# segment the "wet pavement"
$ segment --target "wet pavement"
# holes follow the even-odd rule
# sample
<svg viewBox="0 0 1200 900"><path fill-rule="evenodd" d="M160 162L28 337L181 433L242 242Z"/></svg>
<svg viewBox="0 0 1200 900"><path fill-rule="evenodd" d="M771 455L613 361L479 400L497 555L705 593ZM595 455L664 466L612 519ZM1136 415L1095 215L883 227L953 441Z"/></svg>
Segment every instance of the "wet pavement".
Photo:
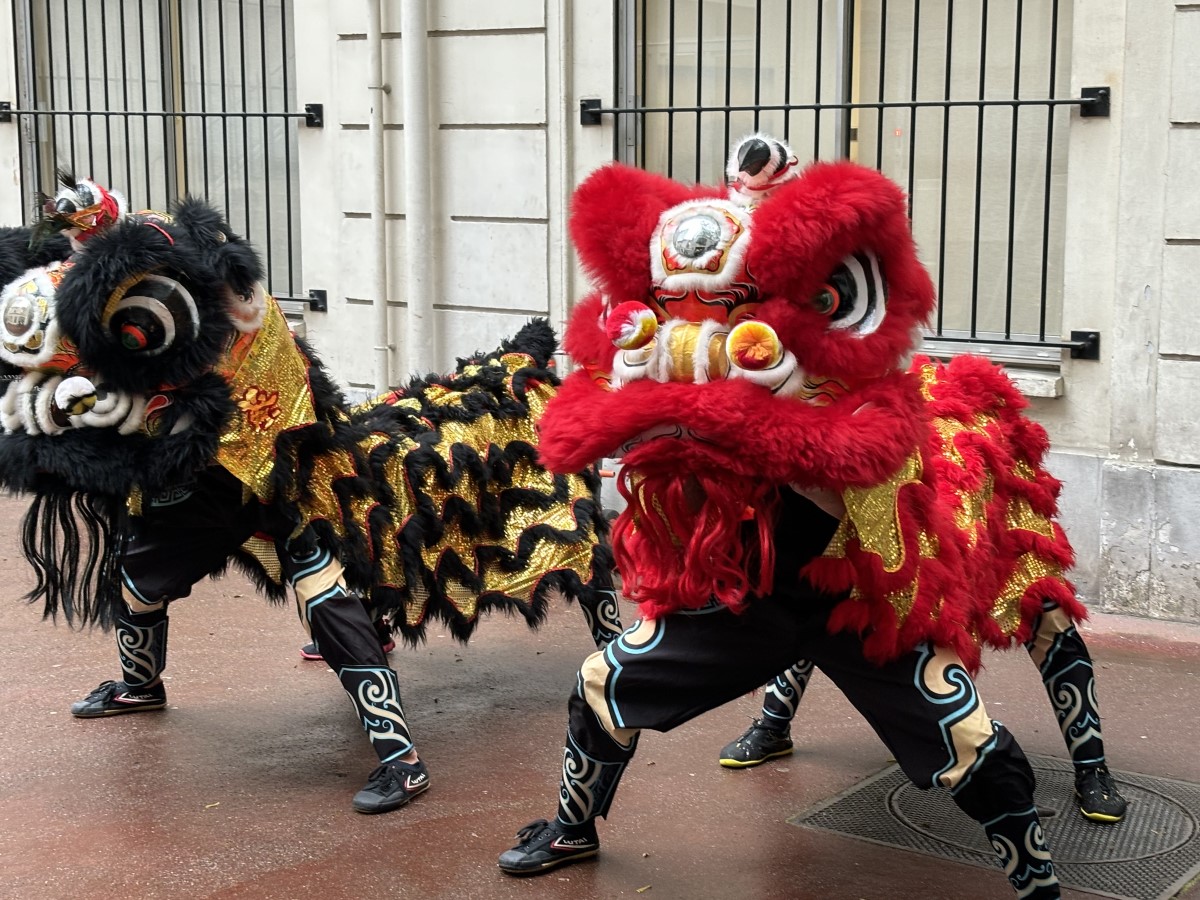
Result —
<svg viewBox="0 0 1200 900"><path fill-rule="evenodd" d="M356 815L348 804L375 761L334 676L323 665L298 658L303 632L292 609L271 607L239 576L203 584L171 613L167 710L98 720L73 720L69 704L118 670L111 636L54 626L18 600L33 581L19 550L20 500L0 499L7 600L0 607L6 638L0 671L8 688L7 721L0 730L0 897L27 900L58 898L463 898L552 900L605 898L895 900L1008 900L1013 896L1002 873L790 825L786 820L871 776L892 762L879 740L822 675L815 677L796 727L796 754L753 770L727 771L715 764L718 748L743 730L761 698L749 695L667 735L645 734L601 832L602 857L529 880L504 877L494 864L521 824L553 813L568 696L579 663L592 647L580 611L560 604L539 633L501 615L485 622L467 648L435 628L425 646L393 652L412 729L434 784L403 810L380 816ZM1116 769L1200 783L1200 627L1099 614L1084 631L1097 665L1109 759ZM1029 753L1061 757L1066 753L1036 672L1024 653L990 654L979 683L990 714L1006 723ZM1200 899L1195 882L1178 896ZM1136 807L1122 827L1136 827ZM1066 890L1067 899L1094 896Z"/></svg>

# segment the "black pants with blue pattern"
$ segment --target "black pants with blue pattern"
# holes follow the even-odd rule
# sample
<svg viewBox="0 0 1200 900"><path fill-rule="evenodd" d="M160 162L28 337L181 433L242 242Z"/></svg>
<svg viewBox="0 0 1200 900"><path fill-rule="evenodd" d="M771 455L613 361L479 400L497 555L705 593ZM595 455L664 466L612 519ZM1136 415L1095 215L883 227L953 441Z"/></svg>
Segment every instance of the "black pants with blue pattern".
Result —
<svg viewBox="0 0 1200 900"><path fill-rule="evenodd" d="M634 754L640 730L666 731L749 692L799 658L811 659L840 689L869 722L909 778L920 788L947 788L960 808L983 825L1019 897L1058 897L1057 880L1033 802L1034 775L1022 751L1005 726L989 719L971 678L954 652L925 644L889 663L878 665L866 660L857 634L828 634L827 618L840 598L822 594L795 575L803 561L825 546L836 523L805 500L789 494L775 539L780 558L772 595L753 599L746 611L738 615L719 605L636 622L610 645L586 659L570 702L558 819L567 828L584 826L607 813L623 769Z"/></svg>
<svg viewBox="0 0 1200 900"><path fill-rule="evenodd" d="M134 687L157 684L166 665L167 605L188 595L197 582L224 569L230 557L253 535L275 541L284 578L295 588L298 613L349 696L380 760L387 763L410 754L415 749L402 711L397 674L389 667L370 617L361 600L347 589L340 562L308 530L291 539L292 524L253 498L244 497L242 484L222 467L210 467L193 482L159 496L144 498L142 515L135 518L121 560L125 612L118 620L116 631L124 681Z"/></svg>

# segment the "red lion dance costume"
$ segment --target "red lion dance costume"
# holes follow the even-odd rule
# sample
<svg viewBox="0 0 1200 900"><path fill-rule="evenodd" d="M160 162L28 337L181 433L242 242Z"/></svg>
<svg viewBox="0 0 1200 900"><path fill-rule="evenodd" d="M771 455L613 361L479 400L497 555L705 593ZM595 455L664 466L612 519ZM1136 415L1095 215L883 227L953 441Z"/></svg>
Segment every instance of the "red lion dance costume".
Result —
<svg viewBox="0 0 1200 900"><path fill-rule="evenodd" d="M1073 554L1055 518L1058 484L1041 466L1047 435L1020 412L1026 403L1003 374L986 360L962 356L947 365L910 355L936 299L932 283L914 251L903 193L880 173L848 163L816 164L801 173L784 144L759 135L742 142L730 163L731 189L688 186L617 164L595 172L575 194L571 228L580 257L599 289L574 312L564 344L582 368L567 378L541 423L541 458L552 471L573 471L600 457L622 455L621 491L628 504L614 525L613 544L625 592L640 603L643 619L584 664L573 699L557 817L532 823L499 862L509 874L532 874L598 851L594 820L605 813L641 729L666 730L753 688L798 659L813 659L862 710L916 785L949 788L961 807L985 825L1014 887L1021 897L1057 897L1057 883L1032 800L1032 772L1009 732L988 718L971 682L983 645L1006 647L1031 640L1048 608L1067 625L1086 614L1063 575Z"/></svg>

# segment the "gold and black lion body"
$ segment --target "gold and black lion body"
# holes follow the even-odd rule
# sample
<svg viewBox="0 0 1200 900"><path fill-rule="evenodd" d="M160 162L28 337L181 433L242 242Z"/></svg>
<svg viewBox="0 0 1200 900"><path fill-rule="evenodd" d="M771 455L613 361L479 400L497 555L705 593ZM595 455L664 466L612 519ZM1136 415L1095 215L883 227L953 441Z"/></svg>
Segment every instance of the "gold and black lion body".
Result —
<svg viewBox="0 0 1200 900"><path fill-rule="evenodd" d="M66 186L45 208L56 228L0 230L0 485L34 498L23 524L24 550L39 578L30 598L72 623L110 625L121 603L117 573L124 518L139 515L143 499L168 494L210 466L222 466L241 482L245 501L266 504L298 533L311 526L341 558L350 587L409 640L420 640L430 618L442 619L460 640L469 637L481 613L495 607L516 611L536 625L555 592L579 599L587 611L614 602L596 472L552 476L538 461L536 422L558 386L552 362L556 339L545 320L533 320L495 351L462 359L453 373L413 380L405 387L351 409L308 345L291 333L277 303L262 289L263 269L255 251L207 203L186 199L169 214L126 212L120 196L88 181ZM251 538L232 559L274 600L285 595L275 540Z"/></svg>

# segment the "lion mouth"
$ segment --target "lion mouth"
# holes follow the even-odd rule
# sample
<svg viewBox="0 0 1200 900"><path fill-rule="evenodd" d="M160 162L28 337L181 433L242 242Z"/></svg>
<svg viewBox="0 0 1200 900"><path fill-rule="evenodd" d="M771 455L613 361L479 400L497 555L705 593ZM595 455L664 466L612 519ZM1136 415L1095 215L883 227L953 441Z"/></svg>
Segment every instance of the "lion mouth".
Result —
<svg viewBox="0 0 1200 900"><path fill-rule="evenodd" d="M658 440L668 439L685 440L711 444L715 442L687 426L679 424L663 424L654 426L643 431L621 444L614 455L622 456L639 446Z"/></svg>

